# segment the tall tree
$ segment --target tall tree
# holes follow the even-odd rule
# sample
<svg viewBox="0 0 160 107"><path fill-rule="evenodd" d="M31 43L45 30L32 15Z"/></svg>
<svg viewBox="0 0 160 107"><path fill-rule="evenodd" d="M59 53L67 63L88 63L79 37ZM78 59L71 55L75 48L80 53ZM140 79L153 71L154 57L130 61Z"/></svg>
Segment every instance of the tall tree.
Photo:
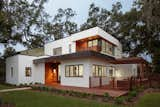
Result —
<svg viewBox="0 0 160 107"><path fill-rule="evenodd" d="M58 9L58 13L54 16L53 21L51 23L47 23L45 27L46 31L46 34L50 35L50 37L54 37L55 40L60 39L66 36L70 36L69 35L74 33L77 32L77 25L73 20L72 22L72 18L76 15L75 10L74 12L71 8L63 9L59 8L61 9Z"/></svg>
<svg viewBox="0 0 160 107"><path fill-rule="evenodd" d="M86 22L85 23L81 25L80 30L84 30L90 28L95 27L97 26L101 28L107 32L118 38L117 32L119 28L118 19L122 14L121 7L122 9L122 6L120 2L115 3L117 4L113 4L112 8L113 9L109 11L109 10L95 6L95 4L91 4L89 10L88 14L88 18Z"/></svg>
<svg viewBox="0 0 160 107"><path fill-rule="evenodd" d="M39 47L43 46L43 44L45 40L45 35L43 31L44 27L43 27L47 20L48 15L47 14L44 10L44 3L48 0L33 0L31 3L26 0L1 0L0 7L0 43L4 45L4 44L7 45L13 44L14 45L18 43L21 43L29 48Z"/></svg>

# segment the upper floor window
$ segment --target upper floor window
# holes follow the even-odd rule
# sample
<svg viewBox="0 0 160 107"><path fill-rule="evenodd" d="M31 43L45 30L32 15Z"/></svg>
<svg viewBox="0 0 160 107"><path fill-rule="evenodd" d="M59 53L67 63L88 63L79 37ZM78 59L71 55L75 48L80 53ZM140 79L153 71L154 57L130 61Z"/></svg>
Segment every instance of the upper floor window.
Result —
<svg viewBox="0 0 160 107"><path fill-rule="evenodd" d="M53 51L53 55L61 55L62 53L62 47L58 47L60 48L54 48Z"/></svg>
<svg viewBox="0 0 160 107"><path fill-rule="evenodd" d="M113 45L109 43L104 40L102 40L101 44L102 43L101 47L101 51L104 53L105 53L109 54L114 55L114 46Z"/></svg>
<svg viewBox="0 0 160 107"><path fill-rule="evenodd" d="M98 45L98 40L96 39L94 40L92 40L88 41L88 47L93 47Z"/></svg>
<svg viewBox="0 0 160 107"><path fill-rule="evenodd" d="M68 77L82 77L83 75L83 65L81 64L79 65L66 65L65 70L65 76Z"/></svg>
<svg viewBox="0 0 160 107"><path fill-rule="evenodd" d="M31 75L31 67L26 67L25 70L25 75L26 77L30 77Z"/></svg>

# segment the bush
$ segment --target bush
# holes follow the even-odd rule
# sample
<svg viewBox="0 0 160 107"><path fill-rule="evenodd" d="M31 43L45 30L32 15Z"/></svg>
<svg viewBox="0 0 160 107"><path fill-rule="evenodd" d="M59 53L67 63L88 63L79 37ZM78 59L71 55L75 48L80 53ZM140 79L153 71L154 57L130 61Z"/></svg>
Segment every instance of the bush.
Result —
<svg viewBox="0 0 160 107"><path fill-rule="evenodd" d="M124 104L125 100L125 97L118 97L115 99L115 103L118 104Z"/></svg>
<svg viewBox="0 0 160 107"><path fill-rule="evenodd" d="M131 91L127 94L132 97L136 97L137 95L137 91L133 90L134 91Z"/></svg>
<svg viewBox="0 0 160 107"><path fill-rule="evenodd" d="M110 97L110 96L107 92L105 93L104 94L104 99L102 100L107 101L108 101Z"/></svg>

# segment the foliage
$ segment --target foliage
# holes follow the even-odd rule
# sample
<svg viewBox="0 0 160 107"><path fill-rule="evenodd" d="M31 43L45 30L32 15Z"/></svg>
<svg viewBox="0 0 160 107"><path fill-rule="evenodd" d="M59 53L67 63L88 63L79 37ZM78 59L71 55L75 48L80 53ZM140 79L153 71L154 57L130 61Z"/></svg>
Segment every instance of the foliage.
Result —
<svg viewBox="0 0 160 107"><path fill-rule="evenodd" d="M4 56L3 54L4 59L15 54L16 54L16 50L15 49L11 47L7 47L4 51Z"/></svg>
<svg viewBox="0 0 160 107"><path fill-rule="evenodd" d="M77 24L71 20L76 14L75 11L74 12L71 8L63 9L59 8L61 9L58 9L58 13L54 16L52 23L48 22L50 23L45 24L45 28L46 34L47 34L51 37L54 37L55 40L60 39L66 36L68 36L76 32L77 32Z"/></svg>
<svg viewBox="0 0 160 107"><path fill-rule="evenodd" d="M118 97L115 99L115 103L118 104L124 104L125 101L125 97L121 96L122 97Z"/></svg>
<svg viewBox="0 0 160 107"><path fill-rule="evenodd" d="M44 11L44 2L45 4L46 0L33 0L31 3L26 0L1 0L0 9L0 43L6 46L11 44L13 45L17 45L15 44L20 43L29 48L39 47L43 46L45 39L45 35L43 31L43 26L47 21L48 14Z"/></svg>

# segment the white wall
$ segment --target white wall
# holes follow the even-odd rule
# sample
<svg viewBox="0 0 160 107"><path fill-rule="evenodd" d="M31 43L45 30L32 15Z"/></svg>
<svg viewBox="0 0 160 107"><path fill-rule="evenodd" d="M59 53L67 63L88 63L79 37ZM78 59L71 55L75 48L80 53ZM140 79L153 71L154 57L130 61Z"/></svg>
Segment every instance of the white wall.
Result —
<svg viewBox="0 0 160 107"><path fill-rule="evenodd" d="M6 60L6 83L12 84L16 84L17 86L18 82L18 55L10 57L9 56ZM13 77L11 77L11 67L13 67Z"/></svg>
<svg viewBox="0 0 160 107"><path fill-rule="evenodd" d="M6 59L6 82L12 84L17 84L15 85L23 84L28 83L26 84L38 82L40 83L44 83L45 75L45 68L44 64L41 63L39 64L34 65L33 63L33 59L37 58L37 57L22 55L15 55L17 56L13 56ZM27 67L31 67L31 75L30 77L26 77L25 74L25 68ZM11 76L11 67L13 67L14 74L12 78Z"/></svg>
<svg viewBox="0 0 160 107"><path fill-rule="evenodd" d="M89 87L89 77L90 73L89 60L87 59L76 59L74 60L68 60L62 61L60 66L61 76L61 85L68 86L84 87ZM83 73L83 77L65 77L65 65L75 65L78 64L83 64L83 70L84 68Z"/></svg>
<svg viewBox="0 0 160 107"><path fill-rule="evenodd" d="M62 47L62 54L68 54L69 52L69 45L70 43L72 47L71 51L72 49L72 52L76 52L76 45L75 41L85 38L88 38L89 37L98 35L106 39L117 46L115 49L115 54L116 52L115 56L116 58L120 58L121 56L122 47L120 42L109 34L104 31L101 29L97 27L96 27L89 29L78 33L72 34L72 35L65 38L61 39L45 44L45 55L53 55L53 49L55 48Z"/></svg>

